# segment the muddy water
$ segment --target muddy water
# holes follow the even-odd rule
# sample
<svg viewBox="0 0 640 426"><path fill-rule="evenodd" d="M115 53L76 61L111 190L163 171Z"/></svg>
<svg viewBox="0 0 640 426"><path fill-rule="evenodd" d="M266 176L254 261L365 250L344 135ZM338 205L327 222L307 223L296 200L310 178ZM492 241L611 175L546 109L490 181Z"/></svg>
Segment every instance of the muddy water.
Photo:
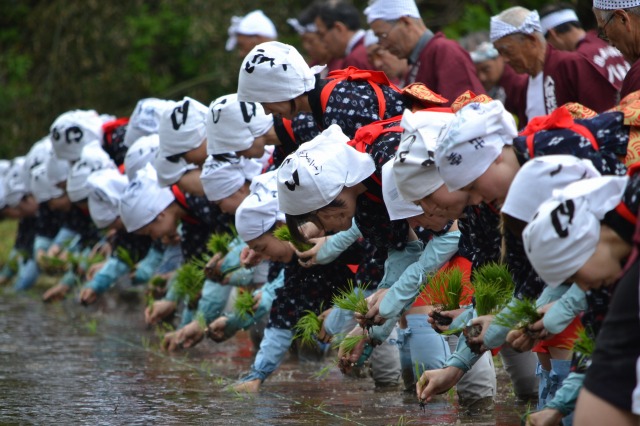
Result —
<svg viewBox="0 0 640 426"><path fill-rule="evenodd" d="M519 415L526 407L514 402L503 374L498 375L501 386L495 409L488 413L469 416L463 413L453 397L441 397L422 413L413 396L396 391L376 392L370 379L344 379L337 370L320 381L311 377L327 363L301 363L291 359L266 382L261 393L254 396L238 395L223 388L249 368L252 358L252 345L245 334L223 344L206 341L187 353L168 355L158 350L158 332L144 326L140 313L142 304L106 299L96 307L84 308L70 300L54 305L44 305L35 297L10 295L6 292L0 295L0 424L81 424L102 425L113 424L140 425L145 424L296 425L302 424L339 425L361 424L374 425L421 424L426 425L512 425L519 424Z"/></svg>

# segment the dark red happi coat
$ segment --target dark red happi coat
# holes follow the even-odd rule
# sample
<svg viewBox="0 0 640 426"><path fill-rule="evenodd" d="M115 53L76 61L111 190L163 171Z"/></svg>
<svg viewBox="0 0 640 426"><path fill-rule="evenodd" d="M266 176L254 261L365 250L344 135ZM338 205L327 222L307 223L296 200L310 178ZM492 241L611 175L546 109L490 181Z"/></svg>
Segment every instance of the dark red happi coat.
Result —
<svg viewBox="0 0 640 426"><path fill-rule="evenodd" d="M469 89L476 94L485 94L486 92L476 74L475 67L468 53L456 42L448 39L441 33L436 33L423 49L416 63L412 64L403 86L416 82L424 83L431 90L450 100L447 106L460 95Z"/></svg>

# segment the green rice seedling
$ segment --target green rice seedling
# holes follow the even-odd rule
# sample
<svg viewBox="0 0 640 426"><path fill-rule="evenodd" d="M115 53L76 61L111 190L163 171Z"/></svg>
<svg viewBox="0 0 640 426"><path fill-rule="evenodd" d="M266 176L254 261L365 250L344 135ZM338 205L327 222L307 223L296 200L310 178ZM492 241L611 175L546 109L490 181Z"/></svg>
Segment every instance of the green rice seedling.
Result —
<svg viewBox="0 0 640 426"><path fill-rule="evenodd" d="M347 357L356 347L359 343L368 338L368 335L364 334L357 334L355 335L349 335L345 336L342 340L336 341L333 345L334 349L338 349L341 348Z"/></svg>
<svg viewBox="0 0 640 426"><path fill-rule="evenodd" d="M505 306L512 297L515 286L511 275L505 265L494 263L488 263L477 269L473 274L472 285L474 289L475 309L479 316L494 314Z"/></svg>
<svg viewBox="0 0 640 426"><path fill-rule="evenodd" d="M90 334L95 334L97 333L97 329L98 323L96 319L95 318L90 320L85 323L85 327Z"/></svg>
<svg viewBox="0 0 640 426"><path fill-rule="evenodd" d="M201 330L203 330L207 329L208 325L205 317L203 312L199 311L198 311L195 317L195 320L198 324Z"/></svg>
<svg viewBox="0 0 640 426"><path fill-rule="evenodd" d="M116 254L117 258L121 260L123 262L128 266L130 270L135 270L137 261L137 259L134 260L132 256L129 251L125 248L121 246L119 246L116 250Z"/></svg>
<svg viewBox="0 0 640 426"><path fill-rule="evenodd" d="M513 329L526 329L527 326L534 323L542 318L542 314L539 313L535 304L535 301L530 299L513 299L514 301L508 311L499 313L494 320L495 324Z"/></svg>
<svg viewBox="0 0 640 426"><path fill-rule="evenodd" d="M592 336L591 330L583 327L580 327L577 332L577 337L573 344L573 351L578 359L578 363L577 363L579 372L585 370L590 364L590 359L595 349L595 340Z"/></svg>
<svg viewBox="0 0 640 426"><path fill-rule="evenodd" d="M191 305L197 303L202 289L204 285L205 279L204 270L193 263L189 262L182 265L176 272L174 290L177 296L187 299L188 303Z"/></svg>
<svg viewBox="0 0 640 426"><path fill-rule="evenodd" d="M66 261L57 257L44 255L40 259L40 267L45 274L52 275L61 275L66 272L69 266Z"/></svg>
<svg viewBox="0 0 640 426"><path fill-rule="evenodd" d="M215 233L211 235L211 236L207 244L208 251L212 254L218 254L218 253L222 256L227 256L229 249L229 245L235 237L234 235L227 233L221 233L219 234Z"/></svg>
<svg viewBox="0 0 640 426"><path fill-rule="evenodd" d="M282 225L272 233L279 240L287 242L291 242L298 251L303 252L312 249L313 245L306 243L294 240L289 229L287 225Z"/></svg>
<svg viewBox="0 0 640 426"><path fill-rule="evenodd" d="M347 284L347 288L338 290L338 293L333 296L332 303L338 308L355 312L363 315L367 313L369 309L367 301L364 294L364 290L366 289L366 285L358 289L352 280L348 280Z"/></svg>
<svg viewBox="0 0 640 426"><path fill-rule="evenodd" d="M452 318L447 317L440 314L441 311L449 311L458 309L466 286L463 282L464 274L460 268L456 267L443 271L439 271L427 279L419 296L429 305L434 305L435 309L431 315L438 325L443 326L447 326L452 323Z"/></svg>
<svg viewBox="0 0 640 426"><path fill-rule="evenodd" d="M164 287L165 286L167 282L166 278L163 277L159 275L155 275L149 282L150 286L154 288Z"/></svg>
<svg viewBox="0 0 640 426"><path fill-rule="evenodd" d="M248 316L253 316L255 312L254 313L253 307L255 303L252 292L245 290L243 291L238 291L234 305L234 309L239 317L244 319Z"/></svg>
<svg viewBox="0 0 640 426"><path fill-rule="evenodd" d="M86 259L86 266L87 270L92 266L96 264L98 264L105 261L105 256L101 253L96 253L92 256L88 256Z"/></svg>
<svg viewBox="0 0 640 426"><path fill-rule="evenodd" d="M321 369L312 375L312 377L319 380L323 379L330 373L331 369L337 366L339 361L337 358L336 360L325 366Z"/></svg>
<svg viewBox="0 0 640 426"><path fill-rule="evenodd" d="M316 344L316 337L320 331L322 322L321 321L316 313L310 310L306 310L304 315L300 318L294 327L295 334L294 339L298 340L302 345L311 346Z"/></svg>

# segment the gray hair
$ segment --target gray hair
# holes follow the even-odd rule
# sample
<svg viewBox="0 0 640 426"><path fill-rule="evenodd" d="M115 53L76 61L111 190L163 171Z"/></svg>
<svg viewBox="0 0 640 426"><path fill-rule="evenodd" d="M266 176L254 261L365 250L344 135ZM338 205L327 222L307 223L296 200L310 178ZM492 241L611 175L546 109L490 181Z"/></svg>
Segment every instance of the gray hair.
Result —
<svg viewBox="0 0 640 426"><path fill-rule="evenodd" d="M511 25L516 28L520 28L532 11L520 6L514 6L503 11L495 17L498 20ZM542 42L546 44L546 41L543 34L540 32L536 31L532 34Z"/></svg>

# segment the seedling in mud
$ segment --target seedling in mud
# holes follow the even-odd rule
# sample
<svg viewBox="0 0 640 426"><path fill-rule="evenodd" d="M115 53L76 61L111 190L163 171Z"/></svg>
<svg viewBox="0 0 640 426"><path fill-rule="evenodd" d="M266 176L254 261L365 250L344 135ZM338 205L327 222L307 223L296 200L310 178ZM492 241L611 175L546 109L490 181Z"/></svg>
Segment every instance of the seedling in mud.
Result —
<svg viewBox="0 0 640 426"><path fill-rule="evenodd" d="M294 339L298 340L302 346L312 346L316 344L316 337L320 331L321 327L321 321L316 313L310 310L306 310L304 315L300 318L294 327L295 334Z"/></svg>
<svg viewBox="0 0 640 426"><path fill-rule="evenodd" d="M404 426L414 422L414 420L411 420L407 418L403 415L401 415L396 424L396 426ZM389 424L388 426L394 426L393 424Z"/></svg>
<svg viewBox="0 0 640 426"><path fill-rule="evenodd" d="M202 311L198 311L195 317L195 321L197 322L200 329L202 330L206 330L208 326L206 319L203 312Z"/></svg>
<svg viewBox="0 0 640 426"><path fill-rule="evenodd" d="M156 275L151 279L149 283L151 287L157 288L160 287L165 287L165 286L167 282L166 278L163 277L159 275Z"/></svg>
<svg viewBox="0 0 640 426"><path fill-rule="evenodd" d="M463 283L464 277L464 273L460 268L456 267L443 271L439 271L427 279L419 296L429 305L434 305L435 309L431 315L436 323L441 326L447 326L451 324L452 318L446 317L440 314L441 311L451 311L459 308L463 294L467 286Z"/></svg>
<svg viewBox="0 0 640 426"><path fill-rule="evenodd" d="M292 243L297 250L301 252L307 251L313 247L311 244L298 241L293 239L290 230L287 225L282 225L272 233L279 240Z"/></svg>
<svg viewBox="0 0 640 426"><path fill-rule="evenodd" d="M365 315L369 310L367 301L364 294L366 286L359 288L354 286L354 282L352 280L348 280L347 288L339 290L337 294L333 296L332 303L338 308L351 311Z"/></svg>
<svg viewBox="0 0 640 426"><path fill-rule="evenodd" d="M243 319L249 316L253 316L255 313L253 309L255 302L251 291L243 290L245 291L238 291L235 302L234 308L238 316Z"/></svg>
<svg viewBox="0 0 640 426"><path fill-rule="evenodd" d="M96 334L97 332L97 327L98 323L96 319L95 318L90 320L85 324L85 326L87 330L90 334Z"/></svg>
<svg viewBox="0 0 640 426"><path fill-rule="evenodd" d="M200 296L205 280L204 270L193 263L189 262L184 264L177 270L174 287L174 291L178 297L182 297L187 299L189 305L195 306Z"/></svg>
<svg viewBox="0 0 640 426"><path fill-rule="evenodd" d="M135 260L134 260L129 251L125 248L121 246L119 246L116 250L116 257L127 265L130 270L135 270L136 268L137 259Z"/></svg>

